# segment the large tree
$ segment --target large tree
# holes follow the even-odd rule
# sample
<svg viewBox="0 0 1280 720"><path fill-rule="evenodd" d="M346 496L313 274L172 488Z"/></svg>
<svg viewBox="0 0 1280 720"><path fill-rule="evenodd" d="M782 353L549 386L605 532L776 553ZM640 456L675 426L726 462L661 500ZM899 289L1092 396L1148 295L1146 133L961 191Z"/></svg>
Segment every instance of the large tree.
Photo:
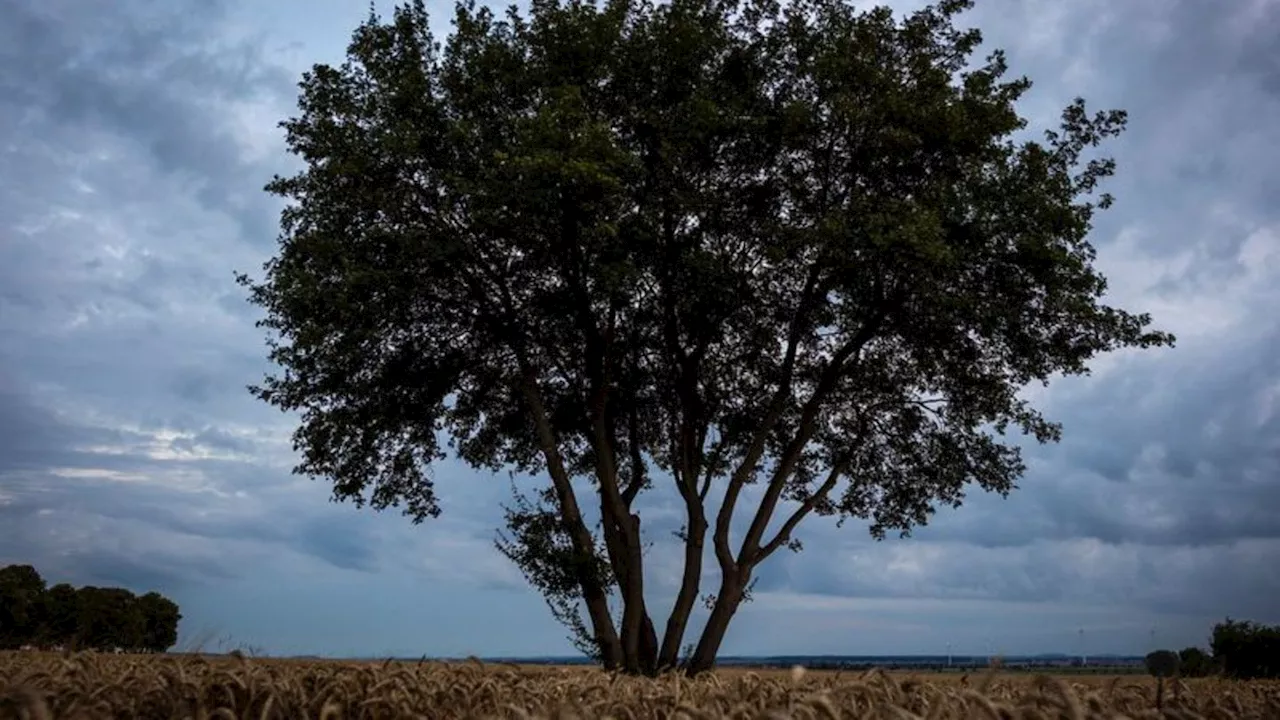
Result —
<svg viewBox="0 0 1280 720"><path fill-rule="evenodd" d="M1124 127L1123 111L1089 114L1077 99L1040 143L1013 139L1026 124L1014 107L1030 81L1009 79L1001 52L971 64L980 33L953 25L969 0L949 0L897 20L886 8L860 12L837 0L674 0L670 2L533 0L527 16L459 5L447 44L434 41L420 0L357 28L342 66L316 65L302 77L298 115L284 122L288 145L306 167L267 186L286 200L278 251L261 280L239 277L265 315L271 359L283 370L252 389L263 401L300 414L298 473L332 480L335 498L381 509L399 505L416 523L439 513L429 467L452 454L475 466L547 478L545 490L509 512L504 548L607 667L646 673L675 664L708 552L720 570L710 614L686 668L708 669L759 565L783 547L798 549L796 526L810 514L866 520L876 538L925 523L939 505L957 506L970 485L1005 495L1025 468L1009 431L1052 442L1060 431L1018 394L1031 381L1086 372L1090 358L1115 348L1171 344L1146 317L1108 306L1088 236L1094 211L1111 200L1092 193L1114 164L1091 149ZM660 637L646 602L638 495L672 489L684 510L682 583ZM760 500L744 507L744 488L755 482Z"/></svg>
<svg viewBox="0 0 1280 720"><path fill-rule="evenodd" d="M175 643L181 614L177 604L157 592L149 592L139 597L127 589L88 586L78 589L64 582L46 589L46 582L31 565L11 565L0 568L0 650L30 644L49 646L67 645L85 648L118 648L163 652Z"/></svg>
<svg viewBox="0 0 1280 720"><path fill-rule="evenodd" d="M178 626L182 616L178 605L159 593L152 591L138 597L136 602L144 621L144 628L139 647L148 652L165 652L178 641Z"/></svg>
<svg viewBox="0 0 1280 720"><path fill-rule="evenodd" d="M0 649L13 649L36 641L45 613L44 597L46 589L46 582L32 565L10 565L0 568Z"/></svg>
<svg viewBox="0 0 1280 720"><path fill-rule="evenodd" d="M48 588L45 599L46 615L41 639L44 644L51 646L70 646L75 643L80 615L77 589L68 583L60 583Z"/></svg>
<svg viewBox="0 0 1280 720"><path fill-rule="evenodd" d="M148 623L137 598L130 590L114 587L83 586L76 591L77 629L75 640L77 647L109 650L117 648L134 651L142 648Z"/></svg>

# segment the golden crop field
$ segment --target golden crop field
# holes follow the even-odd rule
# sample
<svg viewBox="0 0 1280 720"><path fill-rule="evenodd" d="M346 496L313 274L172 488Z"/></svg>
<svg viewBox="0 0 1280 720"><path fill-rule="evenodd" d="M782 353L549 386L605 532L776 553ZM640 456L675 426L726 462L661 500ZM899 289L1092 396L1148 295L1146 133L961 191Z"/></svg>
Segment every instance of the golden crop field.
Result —
<svg viewBox="0 0 1280 720"><path fill-rule="evenodd" d="M723 671L692 680L674 675L655 680L622 677L584 668L536 668L478 663L353 662L182 656L72 655L0 652L0 718L187 718L202 720L241 718L421 718L443 720L458 718L612 718L619 720L670 718L864 718L880 720L1033 719L1280 719L1280 683L1209 679L1171 682L1166 690L1163 713L1155 708L1155 680L1131 676L1069 678L988 673L964 677L880 672L779 672Z"/></svg>

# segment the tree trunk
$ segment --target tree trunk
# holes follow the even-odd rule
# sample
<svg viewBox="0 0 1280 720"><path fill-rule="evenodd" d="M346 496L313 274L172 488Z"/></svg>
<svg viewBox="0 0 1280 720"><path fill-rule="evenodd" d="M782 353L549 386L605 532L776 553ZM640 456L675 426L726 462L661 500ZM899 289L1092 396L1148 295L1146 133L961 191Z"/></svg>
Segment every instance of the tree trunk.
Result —
<svg viewBox="0 0 1280 720"><path fill-rule="evenodd" d="M622 646L609 611L607 595L597 583L581 583L584 599L592 625L596 642L600 650L602 664L606 670L621 669L623 659Z"/></svg>
<svg viewBox="0 0 1280 720"><path fill-rule="evenodd" d="M609 611L607 595L600 580L591 570L595 555L594 540L582 517L573 488L550 425L535 374L526 367L521 388L535 423L541 448L551 477L563 523L571 539L575 554L579 561L577 575L605 669L619 669L623 660L622 645Z"/></svg>
<svg viewBox="0 0 1280 720"><path fill-rule="evenodd" d="M688 675L693 676L711 669L715 666L715 660L729 625L741 602L744 588L749 580L749 572L741 572L736 576L724 577L711 613L693 655L686 669Z"/></svg>
<svg viewBox="0 0 1280 720"><path fill-rule="evenodd" d="M643 616L641 641L640 645L641 661L641 672L648 676L655 676L660 668L658 661L659 648L656 630L650 614L646 611Z"/></svg>
<svg viewBox="0 0 1280 720"><path fill-rule="evenodd" d="M612 507L602 495L601 508L606 545L611 566L617 579L620 598L623 604L623 616L620 628L622 662L619 669L631 674L653 675L656 671L658 651L656 632L643 595L643 581L642 548L640 540L640 522L637 515L629 515L630 525L622 528L612 512Z"/></svg>
<svg viewBox="0 0 1280 720"><path fill-rule="evenodd" d="M699 508L698 512L690 512L688 520L689 524L685 541L685 561L681 585L664 633L663 644L657 662L659 668L674 668L678 664L680 645L685 633L689 616L696 600L699 591L704 549L704 543L708 525Z"/></svg>
<svg viewBox="0 0 1280 720"><path fill-rule="evenodd" d="M645 652L645 645L656 646L656 637L652 643L645 643L646 627L652 632L652 622L647 611L643 591L643 566L639 516L632 514L620 534L624 544L624 577L619 578L619 586L623 597L622 642L624 657L624 671L633 674L652 674L656 659L653 654Z"/></svg>

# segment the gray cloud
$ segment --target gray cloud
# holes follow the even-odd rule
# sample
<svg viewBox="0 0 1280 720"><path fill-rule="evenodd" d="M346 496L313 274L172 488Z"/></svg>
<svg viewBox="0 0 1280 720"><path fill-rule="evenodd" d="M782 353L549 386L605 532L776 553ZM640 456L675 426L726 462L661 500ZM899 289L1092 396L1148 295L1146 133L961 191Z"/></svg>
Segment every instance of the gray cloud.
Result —
<svg viewBox="0 0 1280 720"><path fill-rule="evenodd" d="M170 583L238 575L235 558L219 558L212 541L254 542L285 545L345 569L372 569L377 539L369 535L367 518L353 523L317 493L298 495L278 481L287 471L261 461L270 446L211 427L186 435L122 431L79 426L61 420L12 388L0 393L0 515L6 518L0 530L3 559L35 558L68 574L101 581L112 568L119 569L122 581L140 577L167 578ZM186 559L141 549L166 546L174 540L195 545L205 555ZM97 539L101 533L133 539L130 551L114 550ZM263 505L263 499L303 506L281 518ZM252 460L213 455L219 448ZM147 576L144 565L153 563L156 575ZM216 445L203 444L205 438L212 438Z"/></svg>
<svg viewBox="0 0 1280 720"><path fill-rule="evenodd" d="M303 524L299 537L300 541L307 551L325 560L336 567L348 570L370 571L377 569L378 551L367 536L358 532L347 523L342 523L335 517L312 519Z"/></svg>
<svg viewBox="0 0 1280 720"><path fill-rule="evenodd" d="M1274 598L1280 590L1280 576L1272 561L1280 547L1276 540L1241 542L1226 548L1157 548L1135 544L1109 544L1088 540L1072 540L981 550L965 543L897 542L845 544L815 560L800 556L762 574L757 589L766 592L791 591L866 598L968 599L995 602L1064 603L1086 606L1137 606L1148 612L1214 617L1227 614L1276 621Z"/></svg>
<svg viewBox="0 0 1280 720"><path fill-rule="evenodd" d="M219 41L209 35L209 26L218 27L227 11L225 2L202 3L197 11L157 2L126 2L74 7L64 3L19 2L5 4L4 17L6 57L0 63L0 81L6 89L4 115L16 124L6 134L18 135L37 126L43 140L82 148L105 133L113 135L145 153L161 173L176 181L192 183L200 203L239 219L244 238L268 243L274 236L274 217L253 184L244 184L256 174L259 186L265 179L260 167L247 160L231 129L209 124L223 104L255 102L262 95L289 96L293 79L262 59L261 49L252 43ZM108 181L106 176L85 178Z"/></svg>
<svg viewBox="0 0 1280 720"><path fill-rule="evenodd" d="M71 431L60 423L53 414L34 404L14 387L0 378L0 473L48 466L51 457L67 452L67 436ZM95 434L80 432L80 440L89 440Z"/></svg>

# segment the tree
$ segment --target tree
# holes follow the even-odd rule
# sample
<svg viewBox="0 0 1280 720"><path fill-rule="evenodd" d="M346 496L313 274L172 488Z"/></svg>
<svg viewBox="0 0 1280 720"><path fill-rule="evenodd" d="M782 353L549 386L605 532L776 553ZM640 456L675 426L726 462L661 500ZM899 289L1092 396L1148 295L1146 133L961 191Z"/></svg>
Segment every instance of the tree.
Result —
<svg viewBox="0 0 1280 720"><path fill-rule="evenodd" d="M969 486L1007 495L1025 468L1011 431L1050 443L1061 431L1018 394L1030 382L1087 373L1090 359L1117 348L1171 345L1173 336L1150 329L1151 319L1101 303L1107 282L1092 266L1091 218L1111 197L1091 195L1115 165L1091 149L1125 127L1122 110L1090 114L1078 99L1041 143L1011 139L1026 124L1014 107L1031 82L1009 80L1001 52L970 64L981 34L952 24L970 0L947 0L898 20L884 7L861 13L836 0L676 0L658 7L645 0L533 0L527 19L513 8L501 19L469 2L458 5L448 43L436 43L420 0L357 27L342 66L315 65L300 81L299 114L281 124L305 168L266 187L285 200L278 251L260 281L237 275L264 314L270 358L282 371L250 389L262 401L300 414L297 473L331 480L335 500L401 510L417 523L440 513L429 469L451 454L476 467L547 478L546 488L510 511L500 544L607 667L645 674L674 665L699 588L708 541L720 579L687 671L708 669L761 564L781 548L799 549L796 528L809 515L865 520L876 538L924 524L940 505L959 506ZM661 475L685 511L683 580L660 638L647 605L639 496L658 487ZM754 483L762 499L744 509L744 488ZM740 537L730 537L737 516L750 523Z"/></svg>
<svg viewBox="0 0 1280 720"><path fill-rule="evenodd" d="M1179 674L1181 659L1179 653L1169 650L1157 650L1146 654L1144 662L1149 674L1157 678L1157 686L1156 705L1158 710L1163 707L1164 679L1175 677Z"/></svg>
<svg viewBox="0 0 1280 720"><path fill-rule="evenodd" d="M1280 677L1280 626L1270 626L1250 621L1237 621L1228 618L1214 626L1211 639L1211 648L1214 660L1225 676L1242 679L1267 678Z"/></svg>
<svg viewBox="0 0 1280 720"><path fill-rule="evenodd" d="M0 648L16 648L30 643L46 646L69 645L83 648L164 651L176 643L178 622L182 618L178 606L171 600L156 592L150 592L138 598L127 589L88 586L78 589L64 582L46 589L44 580L31 565L12 565L0 569Z"/></svg>
<svg viewBox="0 0 1280 720"><path fill-rule="evenodd" d="M1191 646L1179 651L1179 663L1181 676L1191 678L1209 676L1217 671L1212 657L1199 647Z"/></svg>
<svg viewBox="0 0 1280 720"><path fill-rule="evenodd" d="M43 618L45 581L32 565L10 565L0 569L0 649L15 649L35 641Z"/></svg>
<svg viewBox="0 0 1280 720"><path fill-rule="evenodd" d="M177 628L182 616L176 603L153 590L137 598L137 604L144 621L144 629L138 647L149 652L164 652L177 643Z"/></svg>
<svg viewBox="0 0 1280 720"><path fill-rule="evenodd" d="M109 650L117 648L133 650L141 648L146 626L146 621L138 604L136 596L130 591L122 588L86 586L77 590L77 646L83 649Z"/></svg>
<svg viewBox="0 0 1280 720"><path fill-rule="evenodd" d="M71 584L61 583L48 588L45 600L45 623L42 633L42 644L53 646L71 646L75 641L77 633L79 616L77 590Z"/></svg>

